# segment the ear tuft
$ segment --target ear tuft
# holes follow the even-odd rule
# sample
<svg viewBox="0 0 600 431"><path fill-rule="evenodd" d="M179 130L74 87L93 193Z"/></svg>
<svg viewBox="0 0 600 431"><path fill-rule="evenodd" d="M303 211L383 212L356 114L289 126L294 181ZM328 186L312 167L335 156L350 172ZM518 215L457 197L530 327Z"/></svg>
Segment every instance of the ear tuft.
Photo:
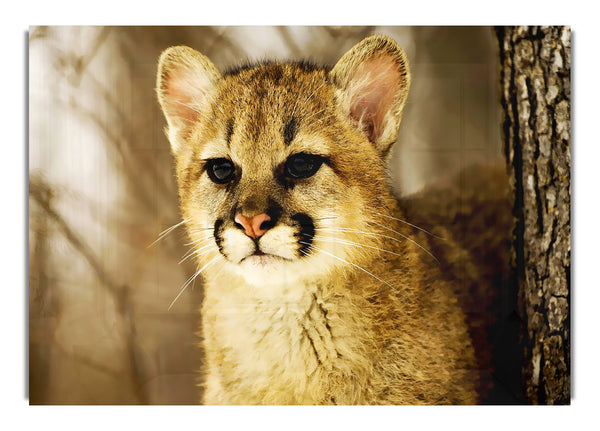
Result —
<svg viewBox="0 0 600 431"><path fill-rule="evenodd" d="M377 35L369 37L357 44L340 59L329 74L338 88L340 105L358 129L362 131L383 157L386 155L396 139L403 109L406 101L410 84L410 74L405 54L392 38Z"/></svg>
<svg viewBox="0 0 600 431"><path fill-rule="evenodd" d="M170 47L162 53L159 60L156 89L159 101L168 124L168 135L174 152L177 153L189 137L215 87L221 76L212 62L202 54L188 47L182 46Z"/></svg>

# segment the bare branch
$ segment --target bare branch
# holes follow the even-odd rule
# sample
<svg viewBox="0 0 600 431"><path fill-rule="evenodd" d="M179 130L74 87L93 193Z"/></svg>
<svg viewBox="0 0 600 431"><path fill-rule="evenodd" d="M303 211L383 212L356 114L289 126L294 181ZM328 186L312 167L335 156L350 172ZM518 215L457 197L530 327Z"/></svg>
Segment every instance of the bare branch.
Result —
<svg viewBox="0 0 600 431"><path fill-rule="evenodd" d="M49 198L52 194L52 188L40 178L34 176L30 181L29 194L39 205L49 217L58 227L68 241L85 259L92 268L104 287L113 297L126 327L125 340L128 360L131 373L133 387L139 400L143 404L147 404L148 399L143 387L143 379L144 375L140 361L141 351L136 341L136 328L132 310L133 306L130 296L130 290L126 285L120 286L113 279L96 257L91 249L77 233L73 231L64 219L52 206Z"/></svg>

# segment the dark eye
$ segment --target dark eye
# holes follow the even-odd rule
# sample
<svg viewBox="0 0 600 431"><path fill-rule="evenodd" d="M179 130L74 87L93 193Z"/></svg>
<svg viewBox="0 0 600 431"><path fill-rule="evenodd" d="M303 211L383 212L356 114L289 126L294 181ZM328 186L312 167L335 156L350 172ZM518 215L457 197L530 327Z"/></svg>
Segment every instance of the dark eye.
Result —
<svg viewBox="0 0 600 431"><path fill-rule="evenodd" d="M286 162L285 167L285 176L296 179L299 178L307 178L315 174L325 160L325 158L321 156L302 153L298 153L289 157Z"/></svg>
<svg viewBox="0 0 600 431"><path fill-rule="evenodd" d="M211 180L216 183L220 184L224 184L230 182L234 178L235 174L235 168L232 162L227 159L223 158L216 159L211 159L207 161L206 168L208 174Z"/></svg>

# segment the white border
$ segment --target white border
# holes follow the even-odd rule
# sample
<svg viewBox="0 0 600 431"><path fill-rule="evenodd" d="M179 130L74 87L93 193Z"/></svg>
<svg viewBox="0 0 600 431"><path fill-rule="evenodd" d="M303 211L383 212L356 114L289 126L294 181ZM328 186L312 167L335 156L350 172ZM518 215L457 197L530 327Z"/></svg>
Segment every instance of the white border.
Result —
<svg viewBox="0 0 600 431"><path fill-rule="evenodd" d="M498 2L464 1L429 1L414 5L408 2L358 1L330 2L312 0L293 2L271 1L226 1L220 6L207 6L200 1L188 2L170 0L127 3L122 0L107 0L102 2L34 1L5 5L2 27L2 72L3 98L1 106L3 156L1 160L2 175L2 269L9 273L2 290L2 367L4 378L1 387L3 422L19 429L96 429L136 427L136 429L213 428L307 429L388 428L498 429L534 427L538 429L577 428L590 419L598 392L597 353L598 325L596 319L599 287L596 260L599 239L598 218L598 132L591 129L598 124L598 31L592 2L560 1L527 2L514 0ZM411 408L397 407L373 408L249 408L159 407L120 408L116 407L29 407L24 395L25 353L23 343L26 302L24 292L26 278L24 237L27 224L25 209L26 197L25 123L26 107L26 33L28 26L36 24L69 25L117 25L282 24L475 25L504 24L542 24L571 25L574 37L573 60L573 234L573 278L574 348L572 365L575 369L574 398L570 407L529 407Z"/></svg>

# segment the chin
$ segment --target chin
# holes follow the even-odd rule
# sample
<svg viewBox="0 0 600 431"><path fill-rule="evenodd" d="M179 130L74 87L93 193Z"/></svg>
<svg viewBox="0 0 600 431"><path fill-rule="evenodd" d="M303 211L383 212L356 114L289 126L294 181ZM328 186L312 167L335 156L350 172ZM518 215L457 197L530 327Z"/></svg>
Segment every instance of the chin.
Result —
<svg viewBox="0 0 600 431"><path fill-rule="evenodd" d="M264 254L258 255L254 254L245 258L235 266L236 272L249 283L256 286L284 286L293 283L297 283L302 274L296 258L294 260L271 254Z"/></svg>

